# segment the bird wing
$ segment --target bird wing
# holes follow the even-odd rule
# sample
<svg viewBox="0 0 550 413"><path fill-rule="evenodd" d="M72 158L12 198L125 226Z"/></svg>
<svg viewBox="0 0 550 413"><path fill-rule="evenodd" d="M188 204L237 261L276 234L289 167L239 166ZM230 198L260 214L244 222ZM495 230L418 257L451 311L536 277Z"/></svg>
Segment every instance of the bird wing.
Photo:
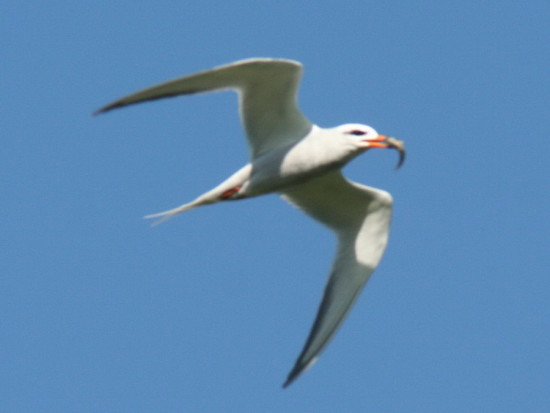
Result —
<svg viewBox="0 0 550 413"><path fill-rule="evenodd" d="M280 59L247 59L159 84L119 99L97 110L95 114L106 112L113 109L150 100L189 94L230 89L238 92L241 120L247 136L252 159L275 148L296 142L308 134L312 125L299 110L297 106L297 92L302 71L302 65L296 61Z"/></svg>
<svg viewBox="0 0 550 413"><path fill-rule="evenodd" d="M392 208L392 198L387 192L348 181L339 171L331 173L284 191L283 198L330 228L336 233L338 240L337 252L316 318L303 349L283 386L287 386L315 362L342 322L357 298L361 290L380 261L387 244Z"/></svg>

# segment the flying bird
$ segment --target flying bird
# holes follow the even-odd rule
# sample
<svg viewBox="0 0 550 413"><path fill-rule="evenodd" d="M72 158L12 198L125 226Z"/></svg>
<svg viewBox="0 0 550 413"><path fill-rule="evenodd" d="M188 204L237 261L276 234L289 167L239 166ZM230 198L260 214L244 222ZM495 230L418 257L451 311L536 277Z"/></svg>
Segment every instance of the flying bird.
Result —
<svg viewBox="0 0 550 413"><path fill-rule="evenodd" d="M325 129L310 122L297 107L297 93L303 67L299 62L285 59L254 58L240 61L162 83L119 99L97 110L96 114L133 104L167 97L213 91L232 90L238 93L240 114L250 152L250 161L220 184L190 202L173 209L146 217L164 221L178 214L199 206L248 198L271 193L278 193L287 201L332 230L337 238L337 251L316 317L306 342L282 387L286 387L315 362L339 327L381 259L387 244L392 210L392 196L387 192L347 180L341 173L341 168L354 158L372 148L393 148L399 152L398 168L405 160L405 149L402 141L380 134L370 126L352 123Z"/></svg>

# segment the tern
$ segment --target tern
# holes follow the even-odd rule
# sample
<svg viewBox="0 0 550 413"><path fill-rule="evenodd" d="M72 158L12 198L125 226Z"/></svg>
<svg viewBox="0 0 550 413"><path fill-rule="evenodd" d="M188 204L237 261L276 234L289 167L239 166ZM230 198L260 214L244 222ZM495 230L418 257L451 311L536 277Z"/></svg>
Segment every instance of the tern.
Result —
<svg viewBox="0 0 550 413"><path fill-rule="evenodd" d="M303 348L283 385L285 388L314 363L342 323L366 282L379 263L387 245L393 200L388 192L346 180L340 169L354 158L372 148L393 148L399 152L398 168L405 160L405 149L402 141L380 134L370 126L353 123L325 129L310 122L297 107L297 93L303 67L299 62L285 59L255 58L239 61L155 85L117 100L97 110L95 114L150 100L211 91L232 90L238 93L240 114L250 151L250 162L217 186L188 203L173 209L146 217L164 221L180 213L199 206L248 198L271 193L278 193L287 201L332 230L337 238L337 251L314 323Z"/></svg>

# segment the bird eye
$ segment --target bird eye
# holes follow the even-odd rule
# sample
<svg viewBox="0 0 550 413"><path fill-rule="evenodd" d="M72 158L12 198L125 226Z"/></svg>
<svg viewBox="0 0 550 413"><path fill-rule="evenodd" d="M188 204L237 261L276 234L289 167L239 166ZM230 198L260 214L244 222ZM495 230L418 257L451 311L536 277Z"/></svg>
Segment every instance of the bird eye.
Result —
<svg viewBox="0 0 550 413"><path fill-rule="evenodd" d="M361 136L366 134L368 133L362 130L356 129L358 130L353 130L347 133L350 134L357 136Z"/></svg>

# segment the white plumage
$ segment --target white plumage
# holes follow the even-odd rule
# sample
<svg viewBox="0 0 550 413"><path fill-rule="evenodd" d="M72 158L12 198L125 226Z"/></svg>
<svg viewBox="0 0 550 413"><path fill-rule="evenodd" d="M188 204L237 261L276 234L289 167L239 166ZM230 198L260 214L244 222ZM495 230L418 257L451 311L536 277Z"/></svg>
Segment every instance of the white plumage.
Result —
<svg viewBox="0 0 550 413"><path fill-rule="evenodd" d="M399 167L404 159L405 151L401 141L378 134L373 128L360 124L348 124L325 130L313 124L298 110L296 99L302 68L299 62L281 59L248 59L163 83L125 97L99 109L98 113L140 102L179 95L230 89L238 93L241 118L250 149L250 162L216 187L191 202L170 210L149 216L163 221L194 207L277 192L286 200L331 229L336 235L338 242L337 252L316 318L305 345L284 385L288 386L295 378L314 363L345 317L380 260L386 247L391 219L392 199L387 192L348 181L339 170L353 158L371 148L396 148L400 154Z"/></svg>

